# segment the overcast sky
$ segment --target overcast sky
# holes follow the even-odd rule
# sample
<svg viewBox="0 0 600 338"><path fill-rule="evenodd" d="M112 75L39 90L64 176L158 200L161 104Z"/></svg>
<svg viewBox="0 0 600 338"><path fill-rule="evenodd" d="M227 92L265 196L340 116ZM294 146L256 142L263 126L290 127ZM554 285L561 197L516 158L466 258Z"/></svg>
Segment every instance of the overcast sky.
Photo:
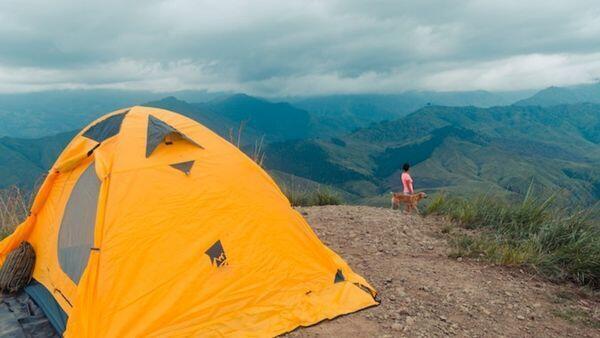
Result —
<svg viewBox="0 0 600 338"><path fill-rule="evenodd" d="M187 89L206 89L212 91L241 91L265 96L371 92L388 93L414 89L441 90L514 90L593 82L600 78L600 1L531 1L527 0L477 1L383 1L365 0L315 1L299 0L209 1L191 0L161 1L157 0L129 1L1 0L0 5L0 93L66 88L120 88L168 91Z"/></svg>

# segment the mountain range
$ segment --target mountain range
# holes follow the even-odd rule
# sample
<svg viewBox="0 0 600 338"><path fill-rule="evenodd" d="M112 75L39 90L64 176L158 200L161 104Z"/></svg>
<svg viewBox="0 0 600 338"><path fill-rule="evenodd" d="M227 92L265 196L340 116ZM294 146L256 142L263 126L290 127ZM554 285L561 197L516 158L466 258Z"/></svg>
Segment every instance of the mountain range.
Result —
<svg viewBox="0 0 600 338"><path fill-rule="evenodd" d="M105 111L136 103L173 110L197 120L250 153L256 150L256 144L264 142L265 159L263 164L281 184L288 186L301 185L305 187L328 186L351 202L381 204L387 201L387 191L400 189L398 170L404 162L411 162L416 188L428 191L446 191L453 194L492 193L512 197L522 194L533 180L540 193L558 192L558 198L566 204L590 205L600 199L600 116L599 83L565 88L550 87L523 99L525 92L505 93L469 92L455 93L411 92L393 95L344 95L271 100L241 94L194 92L166 93L171 95L158 99L159 93L140 92L116 93L109 91L90 92L80 91L24 94L18 99L0 95L1 134L8 135L0 138L0 188L15 185L31 188L78 129ZM25 137L39 134L48 136L33 138ZM24 97L40 99L31 103Z"/></svg>
<svg viewBox="0 0 600 338"><path fill-rule="evenodd" d="M346 135L326 140L297 140L268 144L265 166L340 188L355 195L360 199L386 198L385 192L400 190L399 171L404 162L410 162L417 187L427 190L442 190L452 193L465 194L487 192L510 196L524 193L532 179L546 193L560 190L560 200L589 205L600 198L600 105L583 103L548 107L528 106L510 106L486 108L429 106L397 120L378 123Z"/></svg>
<svg viewBox="0 0 600 338"><path fill-rule="evenodd" d="M8 94L0 94L0 136L34 138L52 135L81 128L98 117L106 113L124 107L136 105L174 95L182 99L196 102L214 99L228 94L225 93L209 93L205 91L183 91L171 93L161 93L146 91L116 90L109 89L101 89L97 90L63 90Z"/></svg>
<svg viewBox="0 0 600 338"><path fill-rule="evenodd" d="M194 103L198 108L223 110L228 115L245 114L239 109L252 108L262 108L259 102L252 100L248 95L219 92L194 91L158 92L105 89L92 90L63 90L10 94L0 94L0 136L36 138L81 128L91 121L105 113L124 107L159 101L168 97L175 97L180 100ZM274 112L285 114L287 109L299 109L311 112L314 126L320 132L345 132L372 122L378 122L385 119L395 119L429 104L456 106L468 105L483 106L503 105L528 96L528 91L497 93L482 91L436 93L438 92L413 92L390 95L337 95L303 98L288 98L256 99L260 101L280 102L279 107L268 107Z"/></svg>

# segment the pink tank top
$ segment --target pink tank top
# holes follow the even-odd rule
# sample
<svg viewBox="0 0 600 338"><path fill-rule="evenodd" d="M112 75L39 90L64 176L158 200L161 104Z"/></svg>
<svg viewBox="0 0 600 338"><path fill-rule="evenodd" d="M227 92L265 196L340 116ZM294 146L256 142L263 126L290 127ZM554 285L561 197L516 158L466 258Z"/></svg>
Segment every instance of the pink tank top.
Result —
<svg viewBox="0 0 600 338"><path fill-rule="evenodd" d="M413 193L413 181L411 177L408 172L404 172L401 174L401 178L403 185L403 192L406 193Z"/></svg>

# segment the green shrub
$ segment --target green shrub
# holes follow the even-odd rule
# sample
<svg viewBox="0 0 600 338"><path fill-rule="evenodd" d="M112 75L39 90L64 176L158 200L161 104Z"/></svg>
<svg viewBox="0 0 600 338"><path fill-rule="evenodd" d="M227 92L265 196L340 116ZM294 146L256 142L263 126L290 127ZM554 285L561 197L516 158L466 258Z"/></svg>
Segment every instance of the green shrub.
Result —
<svg viewBox="0 0 600 338"><path fill-rule="evenodd" d="M425 215L430 214L442 213L442 209L446 206L447 197L446 193L442 192L435 195L433 197L430 201L431 201L426 207L423 211L424 216Z"/></svg>
<svg viewBox="0 0 600 338"><path fill-rule="evenodd" d="M308 193L304 192L295 192L297 193L292 193L287 195L289 201L292 206L307 206L314 205L312 201L311 197Z"/></svg>
<svg viewBox="0 0 600 338"><path fill-rule="evenodd" d="M482 196L470 199L450 198L443 194L434 197L427 211L436 214L446 215L460 226L467 229L477 230L452 236L450 242L453 249L451 256L481 257L499 264L524 266L554 281L571 281L596 288L600 288L600 224L596 215L597 207L584 211L575 211L568 213L553 207L554 196L544 199L534 199L531 188L520 203L512 203L489 196Z"/></svg>
<svg viewBox="0 0 600 338"><path fill-rule="evenodd" d="M313 206L336 205L342 204L343 200L340 195L330 189L318 187L316 190L310 191L305 191L293 189L283 189L285 195L286 195L292 206Z"/></svg>
<svg viewBox="0 0 600 338"><path fill-rule="evenodd" d="M342 200L340 196L336 193L328 189L318 189L318 190L314 192L314 199L315 205L321 206L328 205L338 205L342 204Z"/></svg>

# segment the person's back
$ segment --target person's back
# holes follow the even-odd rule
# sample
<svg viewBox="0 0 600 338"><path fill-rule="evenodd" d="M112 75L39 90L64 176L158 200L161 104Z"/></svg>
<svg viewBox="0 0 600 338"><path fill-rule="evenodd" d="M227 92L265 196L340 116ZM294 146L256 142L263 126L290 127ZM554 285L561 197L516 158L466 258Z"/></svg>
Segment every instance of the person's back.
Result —
<svg viewBox="0 0 600 338"><path fill-rule="evenodd" d="M413 194L414 193L413 186L413 181L409 173L410 165L406 162L403 166L403 172L401 175L401 179L403 186L403 191L405 195Z"/></svg>

